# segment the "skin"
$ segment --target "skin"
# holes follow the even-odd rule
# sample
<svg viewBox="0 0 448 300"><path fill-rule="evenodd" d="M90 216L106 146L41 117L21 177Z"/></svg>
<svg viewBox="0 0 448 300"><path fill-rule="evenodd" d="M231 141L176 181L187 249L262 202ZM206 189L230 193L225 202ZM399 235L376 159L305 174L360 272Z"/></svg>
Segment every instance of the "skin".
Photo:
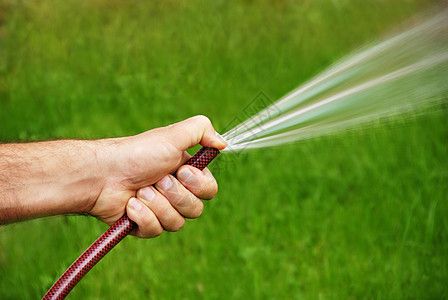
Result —
<svg viewBox="0 0 448 300"><path fill-rule="evenodd" d="M186 150L198 144L219 149L225 148L226 143L215 131L207 117L197 116L169 126L155 129L133 136L99 140L69 140L19 144L0 144L0 223L4 223L44 216L75 213L92 215L111 225L126 213L139 226L134 235L144 238L156 237L165 231L176 231L183 227L186 218L197 218L202 213L203 207L202 199L211 199L216 195L218 187L216 181L208 169L202 171L190 166L182 166L190 157ZM176 177L169 175L177 170Z"/></svg>

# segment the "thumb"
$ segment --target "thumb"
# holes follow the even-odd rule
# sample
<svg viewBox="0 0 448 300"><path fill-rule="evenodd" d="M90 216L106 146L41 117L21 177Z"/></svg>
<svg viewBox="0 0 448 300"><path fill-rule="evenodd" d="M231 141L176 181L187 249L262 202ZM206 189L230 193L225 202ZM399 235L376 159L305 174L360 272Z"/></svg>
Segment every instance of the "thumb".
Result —
<svg viewBox="0 0 448 300"><path fill-rule="evenodd" d="M199 144L208 147L212 147L221 150L225 148L227 144L225 140L220 135L216 133L210 121L206 116L198 115L166 127L166 136L170 141L174 145L180 150L183 151Z"/></svg>

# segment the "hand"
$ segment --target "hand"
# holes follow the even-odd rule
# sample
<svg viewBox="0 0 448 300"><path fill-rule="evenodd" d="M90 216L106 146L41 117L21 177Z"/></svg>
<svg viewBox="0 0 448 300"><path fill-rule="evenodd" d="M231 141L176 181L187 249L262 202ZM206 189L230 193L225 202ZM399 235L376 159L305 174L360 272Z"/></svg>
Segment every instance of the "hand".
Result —
<svg viewBox="0 0 448 300"><path fill-rule="evenodd" d="M135 136L114 139L100 140L101 151L97 151L98 161L103 162L102 174L105 181L97 198L87 207L92 207L88 212L111 225L126 213L130 219L137 223L138 228L134 234L139 237L154 237L160 235L164 229L168 231L176 231L183 227L186 218L196 218L202 213L203 207L202 199L210 199L214 197L217 191L217 184L208 168L202 171L190 166L181 166L191 157L185 150L198 144L219 149L224 149L226 145L223 139L217 136L208 118L201 116L196 116L181 122L162 128L151 130ZM176 176L169 175L178 169Z"/></svg>

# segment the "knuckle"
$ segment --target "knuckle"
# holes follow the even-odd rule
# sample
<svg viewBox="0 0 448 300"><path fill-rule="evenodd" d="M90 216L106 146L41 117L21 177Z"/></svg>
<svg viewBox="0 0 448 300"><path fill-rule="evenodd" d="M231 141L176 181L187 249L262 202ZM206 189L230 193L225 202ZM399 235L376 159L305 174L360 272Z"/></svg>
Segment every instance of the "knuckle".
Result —
<svg viewBox="0 0 448 300"><path fill-rule="evenodd" d="M174 231L176 223L178 222L176 216L170 215L169 216L165 216L162 222L163 228L167 231L171 232Z"/></svg>
<svg viewBox="0 0 448 300"><path fill-rule="evenodd" d="M199 205L197 204L202 202L194 195L195 194L190 193L188 195L188 206L191 207L195 207L195 205Z"/></svg>
<svg viewBox="0 0 448 300"><path fill-rule="evenodd" d="M176 217L178 218L173 218L173 220L170 224L169 227L169 231L174 231L172 232L179 231L185 224L185 219L182 217Z"/></svg>
<svg viewBox="0 0 448 300"><path fill-rule="evenodd" d="M145 228L145 229L149 229L154 226L155 218L154 216L148 213L142 213L141 216L139 224L139 226Z"/></svg>
<svg viewBox="0 0 448 300"><path fill-rule="evenodd" d="M213 198L217 193L218 189L217 183L215 181L211 182L209 181L201 185L199 192L200 198L208 200Z"/></svg>
<svg viewBox="0 0 448 300"><path fill-rule="evenodd" d="M140 231L143 232L142 237L149 238L157 237L163 233L163 229L160 225L157 220L154 216L149 216L141 219L139 226Z"/></svg>
<svg viewBox="0 0 448 300"><path fill-rule="evenodd" d="M202 195L208 191L207 183L202 180L195 185L197 186L192 186L192 187L196 192L195 194L200 196L201 195Z"/></svg>
<svg viewBox="0 0 448 300"><path fill-rule="evenodd" d="M188 206L189 202L188 200L189 198L188 194L184 193L179 193L173 197L169 197L171 198L169 200L172 205L176 207L181 207Z"/></svg>
<svg viewBox="0 0 448 300"><path fill-rule="evenodd" d="M218 186L215 180L211 185L210 190L210 194L212 199L217 193L218 191Z"/></svg>
<svg viewBox="0 0 448 300"><path fill-rule="evenodd" d="M216 194L218 190L218 185L216 180L212 174L209 170L205 170L203 178L201 184L201 189L200 191L201 195L204 195L205 199L209 199L213 198Z"/></svg>
<svg viewBox="0 0 448 300"><path fill-rule="evenodd" d="M171 220L170 217L172 213L172 211L170 208L170 206L162 206L164 207L160 207L155 213L156 217L160 220L165 220L168 222Z"/></svg>
<svg viewBox="0 0 448 300"><path fill-rule="evenodd" d="M152 230L152 237L156 237L161 235L163 232L163 228L160 226L158 226Z"/></svg>
<svg viewBox="0 0 448 300"><path fill-rule="evenodd" d="M186 183L185 186L186 188L195 193L201 190L203 184L199 177L196 178L190 182Z"/></svg>
<svg viewBox="0 0 448 300"><path fill-rule="evenodd" d="M202 202L201 201L197 201L192 210L189 217L192 218L197 218L202 214L204 206Z"/></svg>
<svg viewBox="0 0 448 300"><path fill-rule="evenodd" d="M198 115L194 117L196 119L202 123L205 124L211 124L211 122L209 118L204 115Z"/></svg>

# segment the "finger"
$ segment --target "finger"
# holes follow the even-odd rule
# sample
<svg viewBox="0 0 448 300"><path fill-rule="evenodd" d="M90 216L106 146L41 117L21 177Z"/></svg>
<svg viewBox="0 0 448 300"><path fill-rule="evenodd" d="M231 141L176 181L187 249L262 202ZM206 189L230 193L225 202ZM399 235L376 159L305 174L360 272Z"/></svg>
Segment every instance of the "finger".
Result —
<svg viewBox="0 0 448 300"><path fill-rule="evenodd" d="M190 191L199 198L208 200L213 198L216 194L218 190L218 186L216 181L210 171L206 168L202 171L194 167L188 165L184 165L178 169L177 173L177 177L182 184Z"/></svg>
<svg viewBox="0 0 448 300"><path fill-rule="evenodd" d="M151 186L142 188L137 191L137 198L142 202L152 211L153 211L160 223L164 229L171 232L180 230L184 226L185 222L185 218L175 209L165 197L153 187Z"/></svg>
<svg viewBox="0 0 448 300"><path fill-rule="evenodd" d="M126 209L128 217L138 225L135 235L142 238L150 238L158 236L164 231L159 221L153 212L140 201L134 197L133 197L128 201Z"/></svg>
<svg viewBox="0 0 448 300"><path fill-rule="evenodd" d="M180 150L185 150L198 144L219 149L224 149L227 145L224 139L216 133L210 121L207 117L199 115L174 124L166 127L167 133L167 138L171 140L175 146L176 144Z"/></svg>
<svg viewBox="0 0 448 300"><path fill-rule="evenodd" d="M193 194L187 189L175 178L171 174L163 178L155 185L157 189L171 204L179 213L185 217L190 218L196 218L200 216L203 210L203 205L202 201Z"/></svg>
<svg viewBox="0 0 448 300"><path fill-rule="evenodd" d="M187 162L192 156L193 155L191 155L186 151L184 151L182 155L181 162L179 166L179 167Z"/></svg>

